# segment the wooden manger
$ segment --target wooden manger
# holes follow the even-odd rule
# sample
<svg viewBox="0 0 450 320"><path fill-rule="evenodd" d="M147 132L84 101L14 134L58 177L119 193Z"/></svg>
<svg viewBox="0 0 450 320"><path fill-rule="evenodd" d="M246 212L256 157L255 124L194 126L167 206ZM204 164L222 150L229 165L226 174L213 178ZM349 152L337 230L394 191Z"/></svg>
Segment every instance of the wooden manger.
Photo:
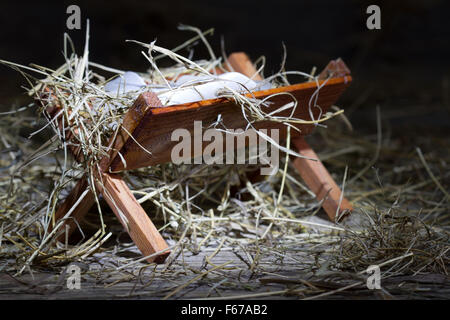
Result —
<svg viewBox="0 0 450 320"><path fill-rule="evenodd" d="M156 94L147 92L140 95L124 116L118 135L112 138L108 145L113 147L109 155L100 160L99 173L95 174L96 188L106 201L139 249L149 262L163 263L170 252L167 244L121 177L119 172L165 163L171 161L171 149L177 143L171 140L171 134L176 129L184 128L192 133L194 129L194 121L201 121L205 127L215 122L219 113L228 129L245 129L247 122L243 117L241 108L230 99L221 98L163 107ZM321 86L316 103L324 113L332 106L352 81L349 70L340 58L330 62L318 78L318 82L313 81L256 92L246 95L253 98L262 99L277 93L288 93L297 99L298 106L293 117L311 121L308 107L311 96L317 91L318 85ZM321 162L296 157L293 163L308 186L314 193L333 222L336 217L352 210L351 204L341 196L341 191ZM72 233L77 227L76 221L80 221L95 202L95 197L88 184L87 179L83 178L79 181L63 203L59 206L55 216L55 221L64 218L64 226L59 230L62 237L66 231ZM313 130L315 124L295 124L300 132L290 129L292 144L299 153L309 158L318 159L316 154L303 138ZM235 71L257 80L262 79L245 53L234 53L229 56L228 62ZM268 112L275 110L292 101L292 97L286 94L270 97L271 104L263 111ZM268 121L254 123L255 129L280 129L280 139L286 138L286 126L278 122ZM58 106L47 107L48 116L52 118L57 114ZM79 148L72 146L71 151L76 159L80 161L82 157ZM320 109L313 108L313 115L316 120L319 115ZM291 111L286 111L276 115L288 116ZM61 130L63 130L62 119L57 119ZM65 217L70 211L70 218ZM66 136L68 140L74 137ZM83 200L78 200L83 194ZM146 152L144 148L152 153Z"/></svg>

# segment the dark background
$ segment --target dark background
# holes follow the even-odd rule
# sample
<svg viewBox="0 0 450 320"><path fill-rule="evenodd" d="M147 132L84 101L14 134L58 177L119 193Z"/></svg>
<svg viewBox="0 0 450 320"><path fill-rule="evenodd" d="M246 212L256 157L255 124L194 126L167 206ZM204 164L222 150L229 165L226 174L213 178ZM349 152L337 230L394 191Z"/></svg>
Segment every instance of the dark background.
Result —
<svg viewBox="0 0 450 320"><path fill-rule="evenodd" d="M0 58L23 64L33 63L54 68L62 64L63 33L68 32L75 42L81 55L84 42L86 19L90 18L90 60L121 69L145 71L149 64L140 53L140 46L124 42L127 38L148 42L156 38L159 45L172 48L193 37L194 33L176 30L179 23L196 26L204 30L215 27L214 37L208 37L216 53L220 55L220 37L224 36L226 53L245 50L253 60L264 54L267 58L266 76L279 70L283 52L282 43L287 47L287 69L310 72L314 65L320 70L332 59L342 57L352 71L354 82L339 102L356 128L373 130L375 126L375 106L380 105L384 121L411 130L422 126L449 129L450 91L450 6L448 1L337 1L327 0L302 2L281 0L263 1L138 1L134 0L101 2L87 1L44 1L26 2L17 0L2 2L0 9ZM0 65L0 109L10 109L28 100L22 87L26 82L18 73ZM82 30L66 30L66 8L71 4L77 4L81 7ZM371 4L378 4L381 8L382 30L368 30L366 26L366 7ZM208 58L207 53L201 44L196 47L195 58Z"/></svg>

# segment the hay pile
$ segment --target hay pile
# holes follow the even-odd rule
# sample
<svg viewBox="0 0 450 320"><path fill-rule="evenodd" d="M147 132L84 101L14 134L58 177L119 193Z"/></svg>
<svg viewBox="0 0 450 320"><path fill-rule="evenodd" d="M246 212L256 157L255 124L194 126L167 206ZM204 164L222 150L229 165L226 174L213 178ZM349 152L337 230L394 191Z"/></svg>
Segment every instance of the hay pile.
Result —
<svg viewBox="0 0 450 320"><path fill-rule="evenodd" d="M417 184L389 184L389 173L377 171L376 178L367 178L380 154L388 150L382 140L380 120L379 133L375 142L343 133L336 118L333 136L323 128L318 129L333 151L320 158L330 164L329 170L341 175L336 181L343 181L344 169L352 162L344 190L356 208L349 222L333 224L317 218L320 206L286 159L290 152L282 160L278 172L259 183L250 183L246 173L256 168L249 165L180 165L166 164L125 172L124 177L134 194L172 247L172 254L165 266L152 269L154 277L165 277L180 268L187 272L182 257L188 252L196 254L208 248L215 248L200 268L189 271L200 275L209 264L215 270L231 270L229 263L217 265L211 261L221 250L241 250L248 258L247 268L254 274L261 275L274 271L262 262L266 256L278 257L280 267L285 260L294 259L300 268L315 276L328 275L324 270L362 272L370 265L377 264L388 267L382 276L427 272L447 273L448 257L448 195L441 183L449 178L448 172L441 178L428 174L434 171L423 155L412 163L426 169L429 179ZM0 180L0 270L18 274L35 269L57 269L73 261L96 262L103 266L97 271L113 273L145 269L149 266L141 259L124 257L124 252L135 251L130 243L121 241L121 227L100 198L81 229L84 236L77 244L57 243L55 235L47 231L58 204L82 175L92 177L100 159L109 152L106 143L115 133L123 115L140 91L113 95L104 90L105 83L124 72L89 61L88 36L87 32L86 47L81 57L69 52L70 39L66 36L64 50L65 64L55 70L34 65L27 67L6 63L24 74L30 85L29 94L43 99L42 92L49 89L62 107L62 111L71 124L69 130L80 128L80 145L85 156L83 163L76 163L71 158L67 143L56 124L34 114L37 107L42 115L43 107L36 103L2 115L0 130L2 144ZM141 90L153 87L174 90L167 80L186 73L214 76L212 69L223 67L224 58L217 58L205 38L211 31L202 32L192 27L182 28L198 32L197 36L174 50L139 42L148 52L141 52L151 65L149 71L139 75L152 84ZM222 94L236 100L249 120L249 127L255 120L268 119L283 122L287 125L304 121L300 119L281 119L262 113L259 102L245 97L242 92L228 90ZM427 187L432 189L433 209L427 211L401 206L401 199ZM176 53L197 41L204 43L210 53L210 59L195 62ZM281 72L267 79L273 87L286 84L288 75L302 75L315 82L314 76L299 72L284 72L283 67ZM169 68L158 68L157 61L163 58L172 59L175 64ZM168 299L190 285L193 279L167 293ZM343 112L339 110L312 121L317 124ZM297 252L307 252L314 260L298 259ZM367 161L359 164L349 157L356 154ZM30 70L45 77L37 80L26 72ZM214 285L215 289L229 284L220 281ZM409 170L407 163L396 170ZM227 280L239 282L234 274ZM289 144L278 148L289 151ZM32 139L23 138L25 131ZM311 296L320 291L311 290ZM46 103L54 103L54 98Z"/></svg>

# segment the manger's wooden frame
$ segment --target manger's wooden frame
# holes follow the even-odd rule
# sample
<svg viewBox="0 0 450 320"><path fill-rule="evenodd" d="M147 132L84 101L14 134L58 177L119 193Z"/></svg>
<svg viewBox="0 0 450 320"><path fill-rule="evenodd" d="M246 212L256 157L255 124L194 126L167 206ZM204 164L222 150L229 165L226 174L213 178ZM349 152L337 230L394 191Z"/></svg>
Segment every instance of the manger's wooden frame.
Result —
<svg viewBox="0 0 450 320"><path fill-rule="evenodd" d="M179 128L185 128L192 133L194 120L202 120L205 126L214 122L220 113L226 127L232 129L245 128L246 122L239 107L231 100L224 98L214 99L161 108L162 104L154 93L148 92L140 95L125 115L119 133L110 140L111 153L100 161L99 170L94 175L96 189L104 198L139 249L149 262L163 263L170 252L167 244L119 174L122 171L145 167L170 161L171 148L177 142L172 142L170 138L172 131ZM301 119L311 120L308 106L311 98L317 91L318 85L321 86L316 102L325 113L350 84L352 80L348 69L341 59L330 62L318 78L318 82L312 81L268 90L253 92L247 96L258 99L262 99L276 93L288 93L270 97L271 105L265 111L270 112L291 101L293 95L299 103L294 116ZM334 221L337 215L352 211L352 206L345 198L341 197L341 191L313 150L306 142L303 137L312 131L314 124L298 124L299 132L291 130L293 144L299 153L316 161L299 158L294 159L293 163L308 186L313 191L331 220ZM72 209L71 219L66 219L60 230L62 236L67 224L69 235L76 229L75 221L80 221L95 202L95 197L90 188L76 207L72 208L80 197L89 187L86 177L80 180L56 212L55 221L60 220ZM245 53L231 53L227 63L232 69L256 80L263 80ZM286 138L286 127L280 123L265 121L254 123L255 129L266 128L281 128L281 138ZM47 106L46 110L50 118L55 117L59 108L54 106ZM71 145L71 151L77 160L81 160L80 148ZM64 127L62 117L57 120L62 131ZM316 107L312 116L318 117L320 110ZM118 155L119 151L127 166ZM144 151L142 147L146 148L152 155ZM279 116L288 116L280 111Z"/></svg>

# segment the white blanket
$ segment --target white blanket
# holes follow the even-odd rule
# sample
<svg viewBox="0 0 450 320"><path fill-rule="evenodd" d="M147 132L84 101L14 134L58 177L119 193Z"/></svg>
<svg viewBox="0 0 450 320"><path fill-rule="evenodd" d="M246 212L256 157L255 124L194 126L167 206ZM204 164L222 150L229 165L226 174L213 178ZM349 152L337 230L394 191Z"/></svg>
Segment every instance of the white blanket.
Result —
<svg viewBox="0 0 450 320"><path fill-rule="evenodd" d="M180 104L204 100L217 98L226 93L234 91L241 93L246 93L256 91L271 89L271 84L264 81L255 81L238 72L229 72L216 76L200 76L186 75L179 77L176 81L171 83L172 90L165 88L148 88L153 92L157 93L159 98L164 106ZM105 86L105 91L115 93L122 94L133 91L140 91L147 86L143 79L137 74L133 72L125 72L124 74L109 82Z"/></svg>

